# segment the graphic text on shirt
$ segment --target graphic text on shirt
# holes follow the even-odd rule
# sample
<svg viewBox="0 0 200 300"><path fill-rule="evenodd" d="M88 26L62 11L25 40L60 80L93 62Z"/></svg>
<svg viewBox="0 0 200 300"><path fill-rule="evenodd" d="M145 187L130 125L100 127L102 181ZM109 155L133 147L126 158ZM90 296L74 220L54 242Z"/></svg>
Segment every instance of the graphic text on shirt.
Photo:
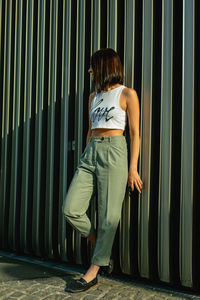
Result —
<svg viewBox="0 0 200 300"><path fill-rule="evenodd" d="M114 110L116 108L113 106L109 108L107 107L98 107L103 101L103 99L100 99L92 109L92 121L93 123L96 119L99 121L104 117L105 117L105 121L107 122L111 119L114 117L109 115L110 111Z"/></svg>

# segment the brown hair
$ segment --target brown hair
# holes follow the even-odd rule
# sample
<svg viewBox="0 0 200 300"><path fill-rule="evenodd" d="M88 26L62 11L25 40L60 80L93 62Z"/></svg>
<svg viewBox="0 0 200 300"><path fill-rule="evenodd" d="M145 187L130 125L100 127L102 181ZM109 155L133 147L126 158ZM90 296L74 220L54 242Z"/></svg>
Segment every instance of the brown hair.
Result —
<svg viewBox="0 0 200 300"><path fill-rule="evenodd" d="M114 84L123 84L123 78L124 80L123 72L123 68L120 59L119 55L112 49L110 48L103 48L93 53L91 57L91 66L93 70L94 74L94 81L95 89L99 92L102 90L107 90L108 87Z"/></svg>

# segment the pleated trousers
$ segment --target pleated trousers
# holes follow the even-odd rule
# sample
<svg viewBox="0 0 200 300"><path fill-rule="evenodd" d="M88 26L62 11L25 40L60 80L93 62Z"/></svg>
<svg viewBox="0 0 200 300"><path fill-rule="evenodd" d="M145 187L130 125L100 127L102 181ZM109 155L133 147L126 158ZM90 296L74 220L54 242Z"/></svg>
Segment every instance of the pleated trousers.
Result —
<svg viewBox="0 0 200 300"><path fill-rule="evenodd" d="M91 137L90 140L80 158L80 160L69 188L63 204L63 212L66 219L73 227L81 233L81 235L86 237L94 231L94 226L88 217L87 212L91 199L94 194L97 194L98 216L97 241L91 261L92 264L101 266L105 266L109 264L112 247L116 231L121 215L122 204L124 199L127 184L128 174L127 145L126 140L124 136L111 136L109 137Z"/></svg>

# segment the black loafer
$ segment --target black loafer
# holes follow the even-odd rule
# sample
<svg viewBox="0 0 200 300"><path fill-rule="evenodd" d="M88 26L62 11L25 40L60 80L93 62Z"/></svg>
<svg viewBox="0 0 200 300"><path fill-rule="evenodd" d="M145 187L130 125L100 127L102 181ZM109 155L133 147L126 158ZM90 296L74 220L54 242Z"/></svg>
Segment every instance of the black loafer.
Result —
<svg viewBox="0 0 200 300"><path fill-rule="evenodd" d="M109 262L109 265L107 266L101 266L99 272L100 275L110 275L112 272L114 268L114 260L111 258Z"/></svg>
<svg viewBox="0 0 200 300"><path fill-rule="evenodd" d="M83 278L71 280L67 286L65 290L67 292L75 293L76 292L86 291L87 290L91 287L98 283L97 277L96 276L93 280L87 283Z"/></svg>

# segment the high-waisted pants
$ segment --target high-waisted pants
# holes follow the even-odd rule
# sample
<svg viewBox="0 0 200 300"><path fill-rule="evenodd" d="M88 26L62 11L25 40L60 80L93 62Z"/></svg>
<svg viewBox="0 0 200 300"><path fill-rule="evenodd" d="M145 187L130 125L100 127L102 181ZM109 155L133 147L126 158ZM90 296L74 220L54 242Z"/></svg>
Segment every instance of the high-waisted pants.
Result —
<svg viewBox="0 0 200 300"><path fill-rule="evenodd" d="M86 237L94 231L94 227L91 223L86 213L93 195L95 193L97 194L98 218L97 239L92 258L91 263L100 266L105 266L109 264L112 247L116 231L121 215L122 204L124 199L128 176L127 147L125 136L111 136L109 137L91 137L90 140L80 158L79 164L77 168L65 199L63 206L63 212L66 219L73 227L81 233L81 235Z"/></svg>

